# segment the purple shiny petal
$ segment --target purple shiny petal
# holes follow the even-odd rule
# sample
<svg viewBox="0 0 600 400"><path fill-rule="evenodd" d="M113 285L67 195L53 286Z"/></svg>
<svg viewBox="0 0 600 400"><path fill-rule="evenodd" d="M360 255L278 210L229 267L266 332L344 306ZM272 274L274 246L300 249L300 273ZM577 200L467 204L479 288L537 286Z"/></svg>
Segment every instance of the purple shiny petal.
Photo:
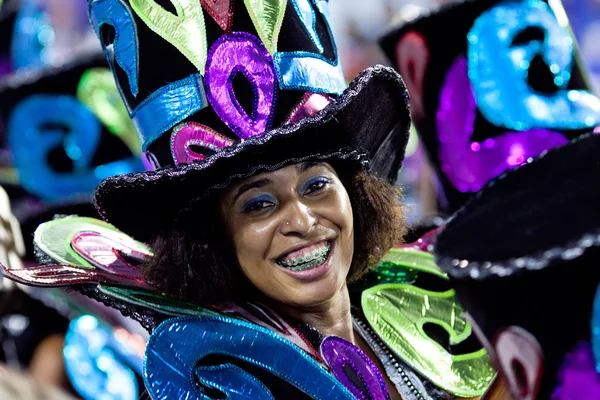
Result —
<svg viewBox="0 0 600 400"><path fill-rule="evenodd" d="M196 160L200 161L204 159L204 155L193 151L190 146L199 146L207 149L213 152L217 152L225 147L230 146L235 142L232 139L220 134L207 126L193 122L186 122L175 127L171 136L171 152L176 165L188 164Z"/></svg>
<svg viewBox="0 0 600 400"><path fill-rule="evenodd" d="M456 189L462 192L476 192L492 179L509 169L527 162L530 157L535 157L545 150L568 143L567 139L560 133L544 129L533 129L525 131L510 131L494 138L489 138L481 143L471 141L477 108L467 71L467 60L463 57L458 57L448 72L441 90L439 107L436 117L436 125L439 142L439 157L442 171Z"/></svg>
<svg viewBox="0 0 600 400"><path fill-rule="evenodd" d="M241 139L245 139L262 136L270 126L276 99L276 76L272 58L267 50L260 40L251 34L239 32L224 35L215 42L209 52L204 80L207 98L216 113L225 124ZM243 74L253 87L254 91L253 109L250 117L237 101L232 85L233 80L238 73Z"/></svg>
<svg viewBox="0 0 600 400"><path fill-rule="evenodd" d="M596 370L595 366L594 357L591 346L585 342L579 342L572 351L564 357L558 379L558 385L552 396L552 400L571 400L594 399L600 399L600 376Z"/></svg>
<svg viewBox="0 0 600 400"><path fill-rule="evenodd" d="M351 343L339 337L333 336L329 336L323 340L320 349L323 358L331 369L334 376L359 399L380 400L389 400L390 398L383 378L376 366L360 349ZM348 370L352 370L355 377L349 377ZM360 387L356 382L357 378L361 383Z"/></svg>

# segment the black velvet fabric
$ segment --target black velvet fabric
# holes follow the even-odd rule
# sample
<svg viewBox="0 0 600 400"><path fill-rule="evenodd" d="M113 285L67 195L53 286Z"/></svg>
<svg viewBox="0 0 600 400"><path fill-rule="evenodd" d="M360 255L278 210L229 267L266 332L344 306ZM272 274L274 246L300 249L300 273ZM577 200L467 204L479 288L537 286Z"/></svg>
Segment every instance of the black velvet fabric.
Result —
<svg viewBox="0 0 600 400"><path fill-rule="evenodd" d="M512 326L522 327L535 336L542 348L544 356L544 369L539 398L548 398L556 383L557 375L565 354L574 348L577 341L590 341L592 307L596 291L600 282L600 269L596 267L600 261L600 193L595 186L600 177L600 135L586 135L565 146L551 150L544 156L493 181L457 213L438 236L435 251L437 264L448 274L461 302L491 343L503 329Z"/></svg>
<svg viewBox="0 0 600 400"><path fill-rule="evenodd" d="M442 170L439 158L439 140L436 125L436 114L439 107L441 87L449 69L457 58L461 56L466 57L468 41L467 35L475 20L485 11L502 2L509 3L514 0L468 0L464 1L452 1L426 13L414 20L394 28L381 38L379 42L381 49L398 69L396 49L398 43L408 32L416 32L424 38L429 50L429 59L423 81L423 96L424 118L414 121L430 160L435 168L442 187L444 200L439 204L443 212L452 213L465 204L472 194L458 191L451 183ZM507 132L506 128L489 123L478 109L471 141L483 142L485 139L499 136ZM556 88L548 66L544 63L532 63L529 74L537 80L529 83L543 93L552 93ZM592 91L586 79L585 68L581 63L576 46L568 89L586 89ZM561 131L569 140L583 134L585 130L573 130L569 131Z"/></svg>

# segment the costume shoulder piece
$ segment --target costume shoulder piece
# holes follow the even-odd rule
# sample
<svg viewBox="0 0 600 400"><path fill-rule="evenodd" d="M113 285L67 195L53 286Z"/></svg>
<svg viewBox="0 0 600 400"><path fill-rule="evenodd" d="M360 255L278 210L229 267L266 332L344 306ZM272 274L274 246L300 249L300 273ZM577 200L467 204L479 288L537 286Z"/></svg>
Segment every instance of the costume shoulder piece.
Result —
<svg viewBox="0 0 600 400"><path fill-rule="evenodd" d="M266 307L257 305L220 305L204 308L166 296L158 291L142 277L137 267L154 254L148 247L124 234L105 222L90 218L71 216L42 223L35 233L34 242L41 266L19 269L3 267L6 277L28 285L47 287L71 286L137 320L152 333L147 346L143 373L146 387L153 398L192 398L209 399L227 395L233 398L271 399L275 398L322 399L355 399L370 395L373 400L387 400L388 395L382 378L376 368L360 350L342 339L329 337L322 340L317 350L309 344L306 334L289 324ZM346 367L349 361L361 380L357 382ZM82 336L77 332L86 327L73 326L73 337Z"/></svg>
<svg viewBox="0 0 600 400"><path fill-rule="evenodd" d="M452 395L460 397L472 397L482 395L490 384L495 375L486 352L475 338L471 325L463 316L463 308L458 302L445 274L437 266L432 255L427 250L433 247L430 242L435 232L431 232L414 244L391 249L377 268L369 273L360 290L360 299L354 297L355 303L360 303L361 313L371 332L384 343L391 354L424 379L423 388L428 388L427 380ZM435 387L427 392L436 392ZM433 398L438 398L434 394L430 393Z"/></svg>

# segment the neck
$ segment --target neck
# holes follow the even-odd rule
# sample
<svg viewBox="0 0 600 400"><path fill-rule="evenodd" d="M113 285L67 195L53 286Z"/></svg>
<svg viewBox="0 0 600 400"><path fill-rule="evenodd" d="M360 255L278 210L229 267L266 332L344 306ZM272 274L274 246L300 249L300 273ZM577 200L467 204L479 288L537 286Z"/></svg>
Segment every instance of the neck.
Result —
<svg viewBox="0 0 600 400"><path fill-rule="evenodd" d="M350 305L350 299L348 289L345 283L341 290L332 298L325 302L315 305L311 307L302 309L295 307L284 305L279 305L279 311L299 321L307 324L315 328L322 334L326 336L337 336L354 343L354 338Z"/></svg>

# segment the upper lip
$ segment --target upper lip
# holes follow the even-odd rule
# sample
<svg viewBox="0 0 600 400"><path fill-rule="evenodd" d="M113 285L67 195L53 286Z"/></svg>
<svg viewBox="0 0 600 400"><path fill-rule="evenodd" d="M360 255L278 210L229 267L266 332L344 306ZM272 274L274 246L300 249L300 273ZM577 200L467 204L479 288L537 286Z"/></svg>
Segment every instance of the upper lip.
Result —
<svg viewBox="0 0 600 400"><path fill-rule="evenodd" d="M335 240L332 238L328 238L324 237L315 240L308 243L304 243L293 246L288 249L275 258L275 260L280 260L287 256L287 255L291 253L314 245L321 242L327 241L331 241Z"/></svg>

